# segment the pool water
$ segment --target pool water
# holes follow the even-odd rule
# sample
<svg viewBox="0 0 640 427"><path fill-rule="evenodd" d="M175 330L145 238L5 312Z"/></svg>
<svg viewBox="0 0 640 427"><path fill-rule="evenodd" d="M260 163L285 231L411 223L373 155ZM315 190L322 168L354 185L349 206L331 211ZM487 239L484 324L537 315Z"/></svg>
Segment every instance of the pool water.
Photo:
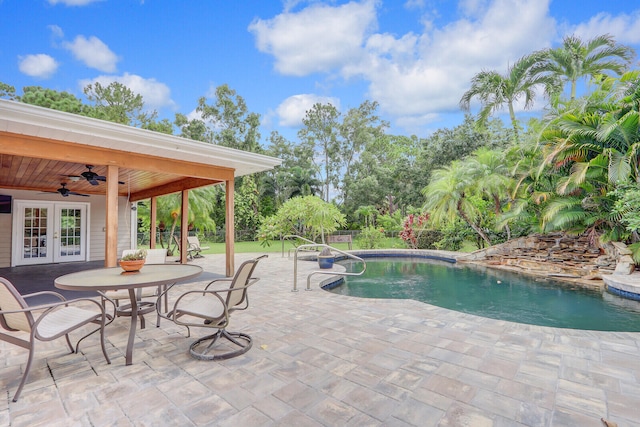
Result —
<svg viewBox="0 0 640 427"><path fill-rule="evenodd" d="M371 258L366 260L368 266L363 276L345 277L344 283L324 289L334 293L367 298L404 299L413 299L441 307L485 317L522 323L563 328L591 330L640 332L640 302L626 299L607 293L544 279L538 279L513 273L419 258ZM361 264L344 262L347 271L360 271Z"/></svg>

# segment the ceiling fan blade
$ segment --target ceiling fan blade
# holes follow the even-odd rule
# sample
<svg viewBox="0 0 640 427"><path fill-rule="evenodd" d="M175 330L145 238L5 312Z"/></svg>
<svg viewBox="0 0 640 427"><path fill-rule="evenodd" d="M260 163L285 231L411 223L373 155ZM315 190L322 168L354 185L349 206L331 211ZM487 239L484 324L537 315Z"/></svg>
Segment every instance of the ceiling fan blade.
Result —
<svg viewBox="0 0 640 427"><path fill-rule="evenodd" d="M104 176L96 176L95 179L99 181L106 182L106 177ZM118 181L118 182L120 185L124 185L126 183L122 181Z"/></svg>
<svg viewBox="0 0 640 427"><path fill-rule="evenodd" d="M90 195L84 194L74 192L70 192L66 194L68 195L72 195L86 197L90 197Z"/></svg>
<svg viewBox="0 0 640 427"><path fill-rule="evenodd" d="M81 173L80 175L92 185L99 185L99 181L106 182L107 179L106 176L102 176L97 174L97 173L92 171L93 166L91 165L87 165L85 166L89 169L86 171ZM125 182L119 181L117 182L122 185L126 183Z"/></svg>

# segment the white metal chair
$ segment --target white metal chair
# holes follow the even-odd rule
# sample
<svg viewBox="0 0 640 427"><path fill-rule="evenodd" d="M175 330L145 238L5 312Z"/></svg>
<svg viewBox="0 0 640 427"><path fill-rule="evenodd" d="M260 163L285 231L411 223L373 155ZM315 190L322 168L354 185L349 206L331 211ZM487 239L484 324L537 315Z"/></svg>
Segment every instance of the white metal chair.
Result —
<svg viewBox="0 0 640 427"><path fill-rule="evenodd" d="M94 299L86 298L67 300L60 293L49 291L43 291L22 296L8 279L0 277L0 326L11 333L0 332L0 339L29 350L27 362L22 379L12 401L17 401L28 377L34 356L36 340L43 341L49 341L65 336L68 345L72 352L77 352L80 341L95 332L100 331L100 340L103 354L108 364L111 363L105 348L104 337L104 329L106 318L104 307ZM75 349L71 343L69 333L89 323L96 323L100 326L78 340ZM24 299L37 295L53 295L61 301L29 307ZM29 340L16 336L18 332L26 332L29 336ZM78 305L88 306L95 303L97 310L90 310L84 307L80 308Z"/></svg>
<svg viewBox="0 0 640 427"><path fill-rule="evenodd" d="M225 329L229 325L231 313L248 308L248 300L247 289L260 279L251 277L259 261L268 255L263 255L257 258L246 261L239 267L233 278L222 278L213 280L203 289L184 292L176 300L171 311L162 316L174 322L179 325L186 326L190 337L190 327L202 327L218 329L214 334L200 338L190 345L190 353L194 358L202 360L218 360L231 358L245 353L252 347L252 340L249 335L239 332L230 332ZM228 286L216 290L211 287L222 282L228 282Z"/></svg>
<svg viewBox="0 0 640 427"><path fill-rule="evenodd" d="M210 247L202 247L199 240L198 236L188 236L187 241L189 246L188 249L188 254L193 258L200 258L204 256L200 254L202 251L210 249Z"/></svg>
<svg viewBox="0 0 640 427"><path fill-rule="evenodd" d="M116 315L120 316L127 315L127 310L119 307L119 301L122 300L130 301L129 290L110 290L101 292L103 307L105 303L105 299L111 301L116 307ZM166 263L167 249L147 249L146 252L145 264L162 264ZM137 298L140 302L144 298L156 298L159 305L161 302L158 298L164 289L160 287L145 287L137 290ZM139 316L141 324L141 328L145 329L145 323L144 314L154 310L151 307L151 310L139 310ZM136 252L136 250L123 250L122 257ZM160 316L157 316L156 326L160 327ZM165 297L165 311L168 311L168 303ZM149 305L147 302L145 305Z"/></svg>

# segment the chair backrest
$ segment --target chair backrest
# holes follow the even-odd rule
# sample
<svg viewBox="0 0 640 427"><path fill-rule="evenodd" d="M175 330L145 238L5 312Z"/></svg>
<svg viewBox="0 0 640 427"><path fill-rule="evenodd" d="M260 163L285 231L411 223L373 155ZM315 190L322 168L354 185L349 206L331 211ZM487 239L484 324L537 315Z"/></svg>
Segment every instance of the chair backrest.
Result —
<svg viewBox="0 0 640 427"><path fill-rule="evenodd" d="M7 311L20 310L28 307L25 301L10 281L4 278L0 277L0 311ZM11 330L18 330L26 332L30 332L34 319L30 312L20 313L0 314L0 324L4 329Z"/></svg>
<svg viewBox="0 0 640 427"><path fill-rule="evenodd" d="M200 241L199 243L199 238L196 236L188 236L187 239L187 241L189 245L192 249L200 250L201 248Z"/></svg>
<svg viewBox="0 0 640 427"><path fill-rule="evenodd" d="M234 291L233 290L227 293L226 304L230 309L244 302L246 297L247 290L246 286L249 282L258 263L261 259L266 257L266 254L257 258L243 262L238 269L231 283L230 288L231 289L238 287L243 287L245 288Z"/></svg>
<svg viewBox="0 0 640 427"><path fill-rule="evenodd" d="M162 264L166 263L167 250L162 248L158 249L147 249L147 252L145 264Z"/></svg>

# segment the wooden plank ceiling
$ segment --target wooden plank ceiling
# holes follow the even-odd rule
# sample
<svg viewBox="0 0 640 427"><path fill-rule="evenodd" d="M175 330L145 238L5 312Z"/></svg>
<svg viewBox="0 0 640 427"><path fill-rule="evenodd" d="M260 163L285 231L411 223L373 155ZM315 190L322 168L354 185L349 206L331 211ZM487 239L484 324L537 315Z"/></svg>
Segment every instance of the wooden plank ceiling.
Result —
<svg viewBox="0 0 640 427"><path fill-rule="evenodd" d="M81 175L88 170L86 164L6 154L0 154L0 188L17 189L56 193L61 184L65 184L67 189L73 192L88 195L106 195L106 182L97 179L97 185L93 185ZM146 194L151 195L158 193L166 194L184 189L197 187L199 183L187 180L183 176L174 174L119 168L119 181L123 183L118 185L118 195L123 196L138 195L133 198L138 200ZM103 178L106 174L106 166L94 165L91 170ZM201 186L212 182L202 182Z"/></svg>

